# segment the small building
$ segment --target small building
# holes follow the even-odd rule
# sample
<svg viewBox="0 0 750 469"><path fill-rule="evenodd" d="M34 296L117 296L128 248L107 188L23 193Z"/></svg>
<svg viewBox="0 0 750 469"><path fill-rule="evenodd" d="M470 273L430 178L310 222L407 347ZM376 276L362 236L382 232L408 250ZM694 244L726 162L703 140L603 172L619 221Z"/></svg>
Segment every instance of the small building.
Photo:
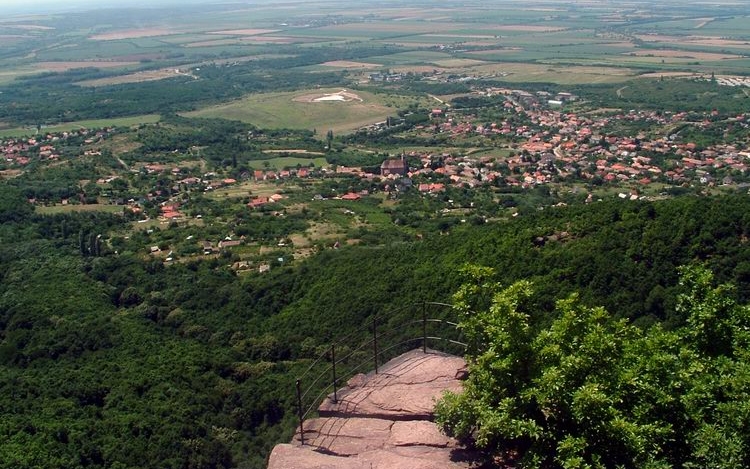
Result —
<svg viewBox="0 0 750 469"><path fill-rule="evenodd" d="M359 194L350 192L340 197L343 200L349 200L351 201L358 200L362 197Z"/></svg>
<svg viewBox="0 0 750 469"><path fill-rule="evenodd" d="M221 249L226 249L224 248L234 247L238 246L242 244L242 240L223 240L219 241L218 246Z"/></svg>
<svg viewBox="0 0 750 469"><path fill-rule="evenodd" d="M381 165L381 176L397 175L404 176L408 173L408 165L403 154L399 159L386 159Z"/></svg>
<svg viewBox="0 0 750 469"><path fill-rule="evenodd" d="M262 197L257 197L251 200L247 205L248 207L253 208L257 208L269 203L269 199L268 197L260 196Z"/></svg>

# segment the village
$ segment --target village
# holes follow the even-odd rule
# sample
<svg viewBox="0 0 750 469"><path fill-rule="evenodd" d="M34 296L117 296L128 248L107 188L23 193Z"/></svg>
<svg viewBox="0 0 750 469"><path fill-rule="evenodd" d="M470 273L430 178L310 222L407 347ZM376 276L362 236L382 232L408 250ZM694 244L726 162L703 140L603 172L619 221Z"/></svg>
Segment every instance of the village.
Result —
<svg viewBox="0 0 750 469"><path fill-rule="evenodd" d="M1 175L10 179L21 175L31 168L54 167L83 158L98 171L97 177L55 190L47 189L28 194L30 203L41 205L98 204L121 206L135 220L157 219L168 223L202 215L190 209L190 194L205 193L248 187L243 200L248 210L266 210L267 206L279 207L289 189L304 180L313 200L334 200L355 201L378 193L395 200L410 192L430 197L456 189L522 192L537 187L575 186L586 203L598 198L598 189L612 189L619 197L632 199L653 197L667 187L746 187L750 150L745 142L723 138L715 145L697 143L681 135L691 129L748 129L748 115L722 116L716 111L706 113L606 110L575 112L567 109L579 98L571 93L532 92L490 87L475 93L472 97L502 103L494 121L476 115L477 110L447 103L427 111L429 120L404 131L418 138L441 136L453 142L471 142L460 149L404 150L393 152L376 168L339 165L275 167L270 164L239 171L232 167L211 167L183 162L191 155L164 155L167 161L130 164L104 150L106 141L116 134L127 134L129 129L110 128L39 134L33 137L0 139ZM325 182L341 181L331 194L315 187ZM249 190L252 184L265 186L263 191Z"/></svg>
<svg viewBox="0 0 750 469"><path fill-rule="evenodd" d="M687 127L702 129L720 126L748 129L748 114L720 118L717 111L703 115L649 111L566 112L564 106L577 98L565 92L552 97L550 93L491 88L480 93L486 96L503 96L506 119L481 123L476 117L447 105L429 111L430 123L416 126L412 131L419 135L448 134L453 141L471 138L482 151L434 152L403 152L383 161L378 171L344 166L254 169L233 178L226 167L203 173L177 164L149 163L128 170L168 177L172 182L170 196L184 189L210 191L249 180L282 183L286 180L304 178L359 177L386 191L411 187L423 193L439 192L450 186L474 188L483 185L505 186L526 188L563 182L584 182L595 185L619 184L631 189L655 183L678 185L731 185L745 182L750 152L745 143L728 141L705 147L681 137L680 132ZM61 147L66 148L69 158L72 144L79 144L82 157L102 155L96 145L119 130L112 128L37 135L33 138L0 140L3 175L18 175L35 160L53 164L61 158ZM118 170L95 180L106 196L108 186L123 175ZM633 134L618 135L611 129L612 123L627 124L643 129ZM274 200L268 197L255 197L247 205L256 208ZM177 210L163 210L170 219L180 215ZM122 204L123 200L113 197L108 202ZM493 145L499 152L485 150ZM148 193L152 198L160 193Z"/></svg>

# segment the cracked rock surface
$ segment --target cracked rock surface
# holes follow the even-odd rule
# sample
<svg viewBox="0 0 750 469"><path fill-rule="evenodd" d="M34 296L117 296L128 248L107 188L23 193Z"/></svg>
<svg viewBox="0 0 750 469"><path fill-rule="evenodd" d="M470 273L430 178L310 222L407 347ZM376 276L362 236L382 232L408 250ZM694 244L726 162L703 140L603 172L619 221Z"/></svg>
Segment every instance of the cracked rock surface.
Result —
<svg viewBox="0 0 750 469"><path fill-rule="evenodd" d="M472 467L472 455L461 447L455 440L442 434L432 421L434 404L445 390L461 391L461 380L465 377L466 364L461 358L429 350L424 354L420 348L404 354L381 366L378 373L360 374L351 379L345 388L339 390L337 402L331 394L319 407L320 418L305 420L304 425L304 446L300 440L299 429L291 444L276 445L270 457L268 469L336 469L340 468L397 469L455 469Z"/></svg>

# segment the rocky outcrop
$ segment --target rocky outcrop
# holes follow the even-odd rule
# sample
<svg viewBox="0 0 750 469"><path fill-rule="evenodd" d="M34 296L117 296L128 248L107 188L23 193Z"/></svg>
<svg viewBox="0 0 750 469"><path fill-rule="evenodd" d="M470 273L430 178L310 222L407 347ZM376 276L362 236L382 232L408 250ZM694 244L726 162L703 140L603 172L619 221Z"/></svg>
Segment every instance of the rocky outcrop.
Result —
<svg viewBox="0 0 750 469"><path fill-rule="evenodd" d="M409 352L394 359L379 368L378 373L360 374L351 379L345 388L337 393L337 400L331 395L320 405L318 418L304 421L304 446L298 430L291 444L277 445L271 453L268 469L446 469L471 467L472 455L462 448L457 441L442 434L432 420L434 404L445 390L460 391L461 381L465 376L466 365L463 359L438 352L429 350L424 354L421 349Z"/></svg>

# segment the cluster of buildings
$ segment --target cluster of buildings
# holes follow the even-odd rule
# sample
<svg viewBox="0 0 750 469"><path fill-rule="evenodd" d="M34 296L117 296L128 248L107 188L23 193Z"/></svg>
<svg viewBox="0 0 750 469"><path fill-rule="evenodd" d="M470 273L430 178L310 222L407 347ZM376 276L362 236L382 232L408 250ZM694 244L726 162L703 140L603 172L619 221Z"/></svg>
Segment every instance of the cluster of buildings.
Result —
<svg viewBox="0 0 750 469"><path fill-rule="evenodd" d="M491 90L507 95L504 106L508 119L479 123L475 117L446 109L439 113L431 111L431 125L417 129L427 133L448 133L452 138L501 136L510 142L511 156L454 157L447 155L421 155L422 168L409 170L409 175L444 175L451 183L472 186L489 182L526 187L575 179L609 182L648 184L655 182L673 183L732 184L746 175L750 162L748 142L723 141L714 145L700 147L695 143L681 137L679 129L690 127L700 130L718 126L749 128L750 115L744 114L721 119L715 111L696 118L695 114L645 111L587 113L581 114L564 111L555 104L576 99L574 95L563 93L553 96L543 92L535 94L514 90ZM641 130L627 136L614 129L623 126ZM442 163L437 169L434 164L436 156Z"/></svg>
<svg viewBox="0 0 750 469"><path fill-rule="evenodd" d="M8 138L0 141L0 153L3 157L0 163L0 169L21 169L36 159L48 161L54 161L60 158L58 147L60 143L65 142L73 138L81 139L84 144L94 143L107 137L114 129L109 128L96 131L83 129L69 132L40 134L32 138Z"/></svg>

